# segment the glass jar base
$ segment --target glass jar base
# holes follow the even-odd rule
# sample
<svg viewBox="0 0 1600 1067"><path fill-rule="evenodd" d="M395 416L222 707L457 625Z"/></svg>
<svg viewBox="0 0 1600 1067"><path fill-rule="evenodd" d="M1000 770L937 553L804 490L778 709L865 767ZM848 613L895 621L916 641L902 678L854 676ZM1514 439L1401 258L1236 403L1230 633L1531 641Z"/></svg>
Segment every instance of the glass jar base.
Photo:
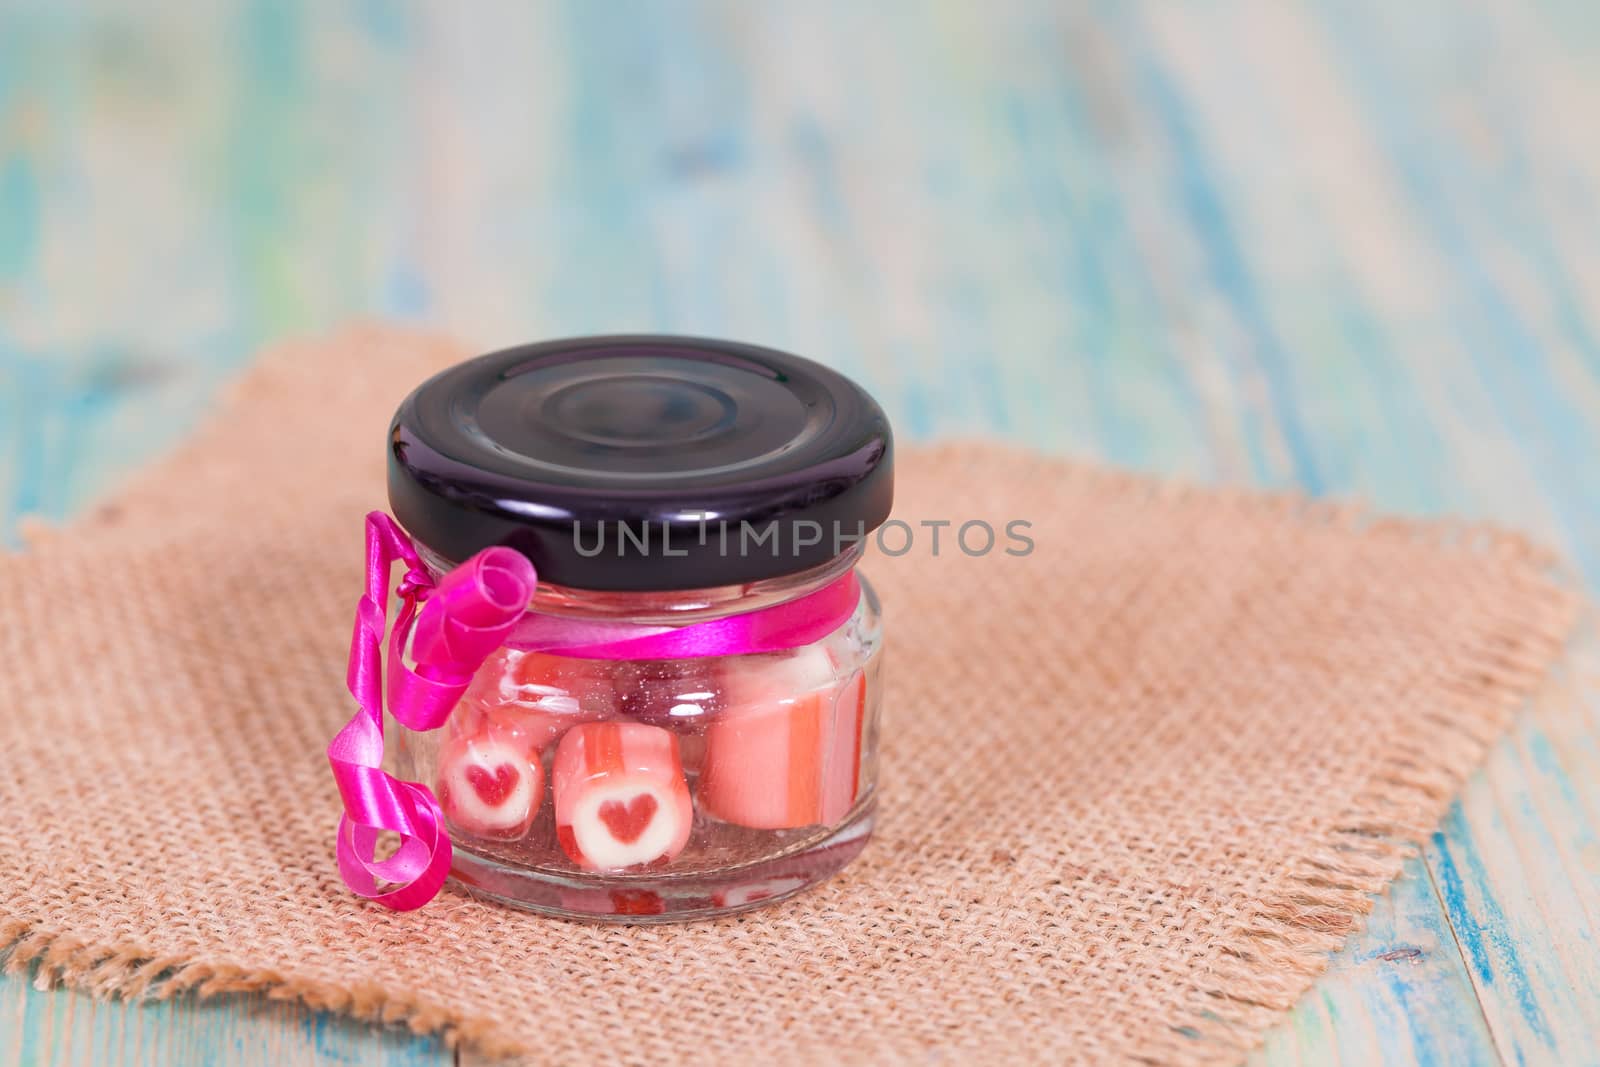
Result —
<svg viewBox="0 0 1600 1067"><path fill-rule="evenodd" d="M798 851L734 867L674 875L587 875L512 866L456 845L451 879L474 896L546 915L575 920L648 924L702 920L732 915L782 901L826 880L856 858L867 844L873 828L875 804L870 799L831 834Z"/></svg>

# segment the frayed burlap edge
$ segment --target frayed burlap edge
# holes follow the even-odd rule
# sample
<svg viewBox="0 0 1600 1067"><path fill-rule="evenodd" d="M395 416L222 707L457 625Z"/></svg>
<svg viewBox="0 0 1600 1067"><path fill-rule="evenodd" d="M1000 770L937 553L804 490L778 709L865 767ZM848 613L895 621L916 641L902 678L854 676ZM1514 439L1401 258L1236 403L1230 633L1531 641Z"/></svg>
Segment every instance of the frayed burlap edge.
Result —
<svg viewBox="0 0 1600 1067"><path fill-rule="evenodd" d="M279 971L188 960L181 956L158 956L138 947L89 945L69 934L30 928L23 922L0 923L0 953L5 954L4 972L17 973L33 969L35 988L48 989L58 985L94 995L97 999L158 1002L193 993L200 1001L223 995L260 994L270 1001L299 1003L317 1011L340 1013L367 1022L404 1027L419 1035L438 1035L448 1047L468 1046L491 1057L512 1057L529 1051L497 1036L492 1020L460 1017L422 999L394 994L374 984L343 986L305 980Z"/></svg>

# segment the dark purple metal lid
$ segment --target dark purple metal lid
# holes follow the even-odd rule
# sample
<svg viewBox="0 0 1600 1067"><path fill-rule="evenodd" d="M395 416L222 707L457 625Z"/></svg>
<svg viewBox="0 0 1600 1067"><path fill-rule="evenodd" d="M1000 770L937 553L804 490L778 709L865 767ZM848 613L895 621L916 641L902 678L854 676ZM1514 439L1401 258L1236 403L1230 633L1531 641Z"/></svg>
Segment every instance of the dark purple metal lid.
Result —
<svg viewBox="0 0 1600 1067"><path fill-rule="evenodd" d="M886 519L892 504L892 439L887 419L875 401L851 380L815 362L771 349L725 341L673 336L639 335L558 340L500 351L462 363L426 381L401 404L390 433L388 480L392 513L416 540L455 562L491 545L508 545L528 555L543 581L592 590L665 590L721 586L790 574L828 562Z"/></svg>

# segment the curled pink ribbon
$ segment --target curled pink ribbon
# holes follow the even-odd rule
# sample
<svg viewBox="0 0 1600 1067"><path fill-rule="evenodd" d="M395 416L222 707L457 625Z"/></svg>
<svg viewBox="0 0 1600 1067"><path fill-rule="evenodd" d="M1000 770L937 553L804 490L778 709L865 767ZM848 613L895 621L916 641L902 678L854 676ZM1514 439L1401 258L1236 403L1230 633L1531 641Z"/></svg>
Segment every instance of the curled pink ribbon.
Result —
<svg viewBox="0 0 1600 1067"><path fill-rule="evenodd" d="M537 584L534 568L522 555L506 548L488 548L448 574L436 587L406 535L389 516L375 511L366 518L366 592L358 604L346 682L360 709L329 745L328 757L345 809L338 828L337 859L343 880L357 894L399 911L417 908L434 897L449 871L452 854L439 803L427 786L396 779L382 770L384 685L381 654L391 565L400 560L409 568L398 589L403 604L390 637L387 676L388 707L398 722L414 730L432 730L445 721L478 667L502 643L524 613ZM381 831L398 833L400 848L384 860L374 855ZM408 667L401 656L409 638L416 667Z"/></svg>
<svg viewBox="0 0 1600 1067"><path fill-rule="evenodd" d="M501 646L590 659L673 659L780 651L819 641L848 620L860 596L853 570L807 596L746 613L675 627L565 619L527 611L538 582L533 565L517 551L500 547L484 549L434 583L404 531L387 514L372 511L366 518L366 590L357 607L346 682L359 708L326 751L344 807L335 850L341 877L353 892L397 911L419 908L436 895L450 871L452 852L440 804L426 785L398 780L382 770L384 702L400 724L417 731L435 730L445 722L483 661ZM381 655L391 567L398 561L408 566L397 592L403 602L390 635L386 672ZM386 830L399 835L399 848L384 860L375 857L380 834ZM407 666L402 656L409 643L414 666Z"/></svg>

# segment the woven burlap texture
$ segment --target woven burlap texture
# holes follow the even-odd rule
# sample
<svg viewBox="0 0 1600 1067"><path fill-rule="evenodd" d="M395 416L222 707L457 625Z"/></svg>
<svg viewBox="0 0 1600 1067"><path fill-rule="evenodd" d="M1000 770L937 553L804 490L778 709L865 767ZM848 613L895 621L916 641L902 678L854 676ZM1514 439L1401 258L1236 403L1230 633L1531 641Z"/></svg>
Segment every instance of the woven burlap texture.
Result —
<svg viewBox="0 0 1600 1067"><path fill-rule="evenodd" d="M331 849L338 804L322 750L351 710L343 664L361 576L361 515L383 501L383 431L405 390L463 354L448 342L371 327L269 353L231 392L221 416L110 502L64 529L35 532L26 551L0 561L0 658L7 672L0 755L0 940L17 966L99 993L157 996L256 989L541 1062L776 1063L1235 1061L1304 991L1558 653L1577 605L1543 554L1515 536L1478 527L1375 520L1357 510L1238 492L1191 489L986 444L903 449L897 462L899 518L1031 522L1032 554L964 556L945 529L937 556L923 526L910 553L867 563L885 601L890 644L879 834L862 858L834 881L789 903L729 920L654 929L568 923L483 904L450 889L422 911L396 915L354 898L339 882Z"/></svg>

